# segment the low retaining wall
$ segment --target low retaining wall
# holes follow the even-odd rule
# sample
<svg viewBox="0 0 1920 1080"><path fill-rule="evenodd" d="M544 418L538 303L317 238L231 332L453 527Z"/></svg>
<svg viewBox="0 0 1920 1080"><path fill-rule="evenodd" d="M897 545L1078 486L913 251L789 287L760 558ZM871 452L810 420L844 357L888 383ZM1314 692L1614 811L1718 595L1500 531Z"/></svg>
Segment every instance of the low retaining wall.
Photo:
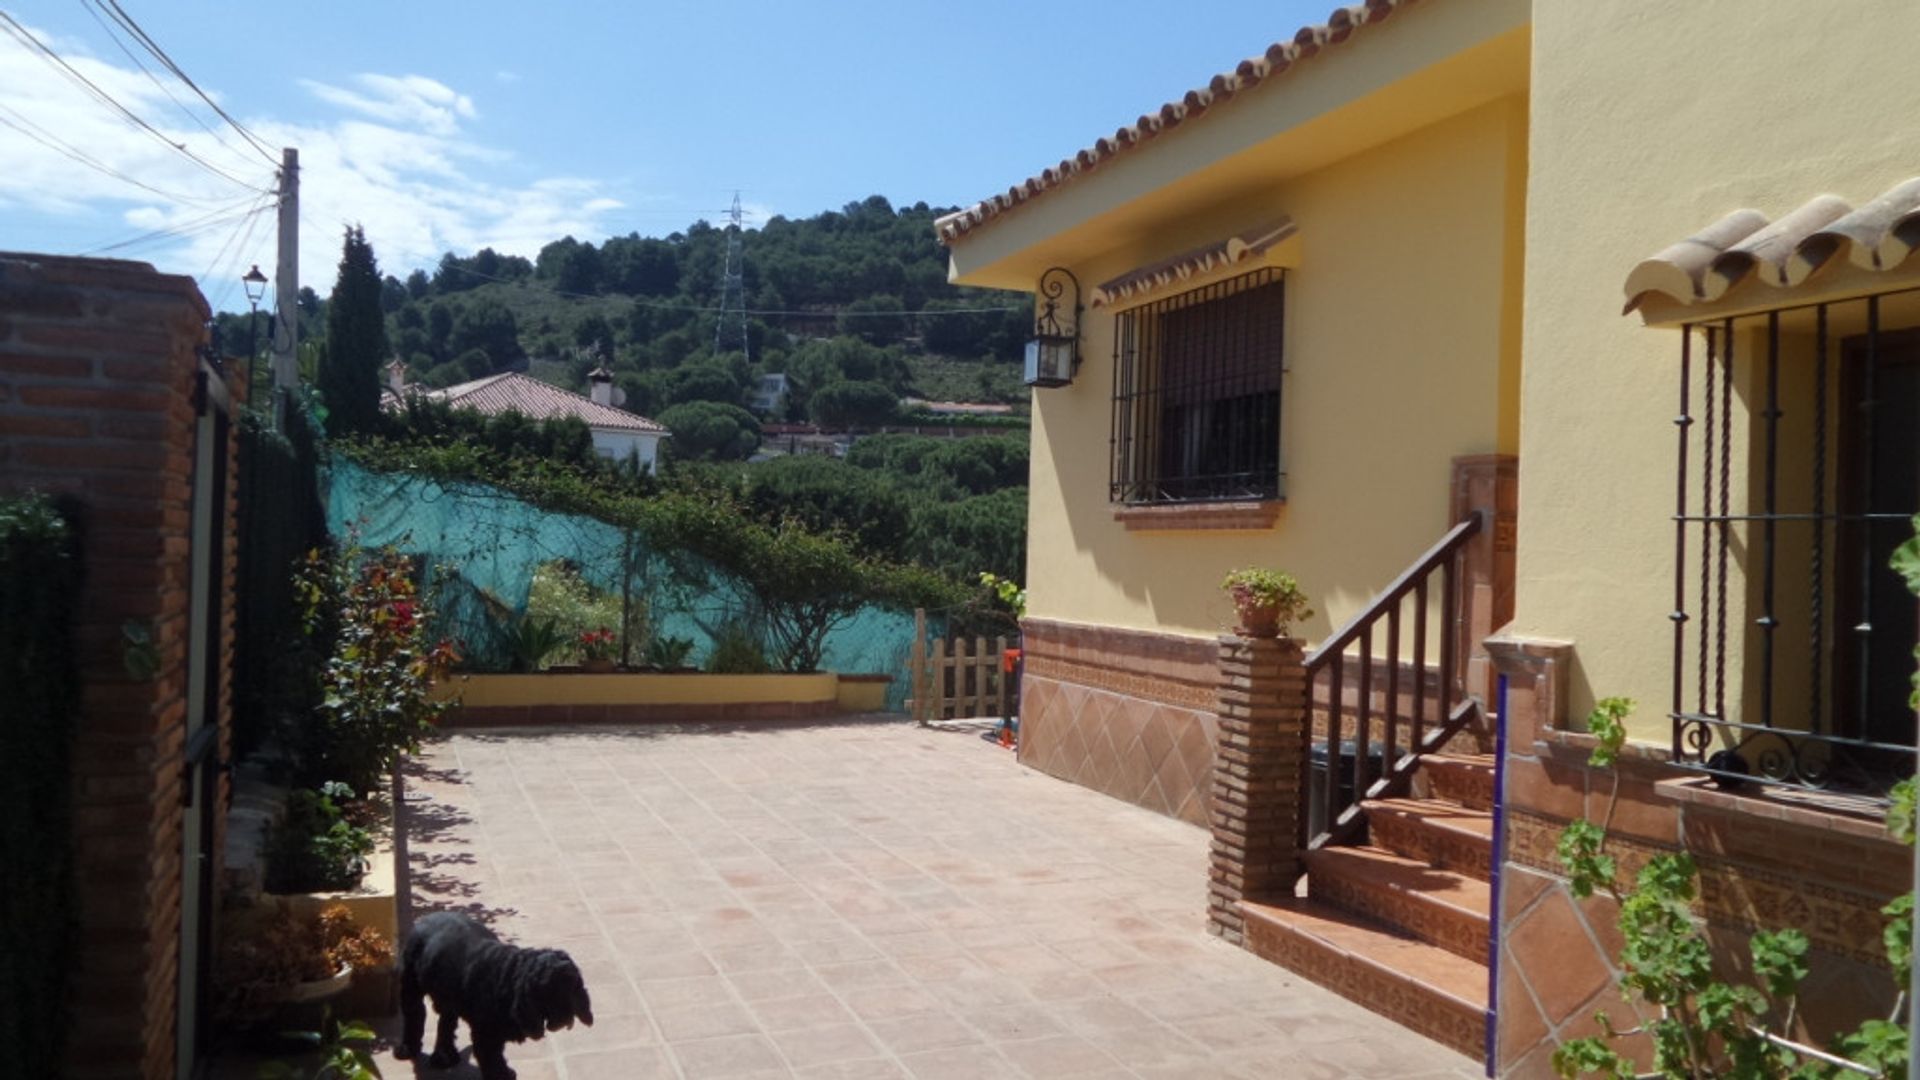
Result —
<svg viewBox="0 0 1920 1080"><path fill-rule="evenodd" d="M441 686L441 695L460 699L442 721L448 727L677 723L802 720L883 709L889 675L839 675L834 673L735 675L632 673L543 673L460 676Z"/></svg>

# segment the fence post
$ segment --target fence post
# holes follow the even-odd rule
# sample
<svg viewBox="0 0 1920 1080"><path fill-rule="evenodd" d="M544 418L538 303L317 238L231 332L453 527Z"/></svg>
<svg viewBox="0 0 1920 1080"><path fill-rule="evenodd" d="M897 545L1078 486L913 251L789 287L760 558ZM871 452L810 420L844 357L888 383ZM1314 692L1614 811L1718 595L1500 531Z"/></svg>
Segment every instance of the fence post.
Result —
<svg viewBox="0 0 1920 1080"><path fill-rule="evenodd" d="M948 644L945 638L935 638L932 643L932 662L931 666L933 687L930 720L946 719L950 698L948 690L949 674L952 669L948 654Z"/></svg>
<svg viewBox="0 0 1920 1080"><path fill-rule="evenodd" d="M973 710L975 718L989 715L989 680L993 674L991 666L995 659L988 654L986 637L978 634L975 639L975 685L975 702Z"/></svg>
<svg viewBox="0 0 1920 1080"><path fill-rule="evenodd" d="M914 635L910 649L908 686L911 696L910 709L917 722L924 726L927 722L927 714L925 710L927 653L926 642L926 616L923 608L916 608L914 614Z"/></svg>
<svg viewBox="0 0 1920 1080"><path fill-rule="evenodd" d="M1244 944L1244 919L1239 902L1290 896L1303 868L1299 824L1304 813L1302 779L1309 719L1308 689L1301 643L1293 640L1251 639L1228 635L1218 639L1218 738L1212 787L1209 904L1209 932L1238 944Z"/></svg>

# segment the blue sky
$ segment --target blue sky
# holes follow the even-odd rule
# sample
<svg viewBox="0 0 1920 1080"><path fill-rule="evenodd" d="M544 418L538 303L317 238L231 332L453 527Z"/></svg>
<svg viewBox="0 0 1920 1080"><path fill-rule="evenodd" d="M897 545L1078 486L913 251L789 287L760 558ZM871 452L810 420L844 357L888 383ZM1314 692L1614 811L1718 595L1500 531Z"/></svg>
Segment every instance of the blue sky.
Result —
<svg viewBox="0 0 1920 1080"><path fill-rule="evenodd" d="M1188 6L1130 0L1106 3L665 2L442 0L308 3L120 0L122 6L213 98L272 146L299 145L303 160L302 280L323 292L331 286L341 224L363 222L386 271L397 273L485 245L528 256L559 236L661 235L724 210L736 188L755 215L804 216L879 192L898 203L964 204L1006 187L1327 14L1328 0L1221 0ZM233 280L253 261L272 273L272 219L259 195L210 173L113 114L8 35L0 35L0 249L80 254L159 230L192 230L105 251L196 276L218 307L245 307ZM176 81L158 87L129 60L83 0L34 0L0 7L154 127L237 179L270 188L271 168L203 107L192 111L222 134L216 140L167 95L195 101ZM44 145L46 138L168 193L166 198L109 177Z"/></svg>

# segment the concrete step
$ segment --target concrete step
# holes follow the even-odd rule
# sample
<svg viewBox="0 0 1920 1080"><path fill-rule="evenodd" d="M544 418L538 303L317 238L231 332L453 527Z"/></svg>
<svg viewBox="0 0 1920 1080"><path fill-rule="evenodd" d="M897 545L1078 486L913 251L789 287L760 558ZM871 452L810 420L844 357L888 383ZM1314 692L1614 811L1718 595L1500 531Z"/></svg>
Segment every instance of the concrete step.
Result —
<svg viewBox="0 0 1920 1080"><path fill-rule="evenodd" d="M1404 798L1365 801L1363 805L1369 824L1369 841L1375 846L1483 881L1491 881L1493 820L1491 813L1447 800Z"/></svg>
<svg viewBox="0 0 1920 1080"><path fill-rule="evenodd" d="M1472 809L1491 811L1494 802L1495 758L1489 754L1427 754L1420 759L1420 767L1414 778L1414 793L1420 797L1455 802Z"/></svg>
<svg viewBox="0 0 1920 1080"><path fill-rule="evenodd" d="M1307 898L1268 904L1242 902L1248 949L1393 1021L1475 1059L1484 1058L1488 986L1487 968L1338 908Z"/></svg>
<svg viewBox="0 0 1920 1080"><path fill-rule="evenodd" d="M1314 900L1355 913L1440 947L1470 962L1487 964L1491 891L1489 883L1373 846L1326 847L1308 854L1308 895Z"/></svg>

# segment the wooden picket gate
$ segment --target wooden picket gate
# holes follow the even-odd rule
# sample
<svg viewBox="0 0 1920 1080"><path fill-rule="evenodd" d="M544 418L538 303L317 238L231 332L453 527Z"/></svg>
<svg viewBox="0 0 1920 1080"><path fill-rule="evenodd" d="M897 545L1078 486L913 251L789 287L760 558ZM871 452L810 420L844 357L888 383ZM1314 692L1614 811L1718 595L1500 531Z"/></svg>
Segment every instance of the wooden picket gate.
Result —
<svg viewBox="0 0 1920 1080"><path fill-rule="evenodd" d="M924 611L916 610L914 640L909 659L910 712L921 725L938 720L987 718L998 719L1012 716L1018 707L1018 686L1015 677L1004 670L1003 658L1009 646L1007 637L965 639L927 638Z"/></svg>

